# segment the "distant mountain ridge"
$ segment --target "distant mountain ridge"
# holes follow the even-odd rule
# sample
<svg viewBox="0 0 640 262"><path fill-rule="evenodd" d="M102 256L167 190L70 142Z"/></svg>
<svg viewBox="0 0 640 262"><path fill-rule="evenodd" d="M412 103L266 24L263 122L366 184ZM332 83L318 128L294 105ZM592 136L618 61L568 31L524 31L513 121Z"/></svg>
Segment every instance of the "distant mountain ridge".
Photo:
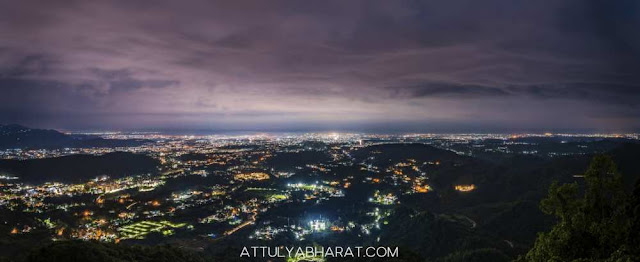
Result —
<svg viewBox="0 0 640 262"><path fill-rule="evenodd" d="M95 147L117 147L138 146L150 141L147 140L129 139L125 140L111 139L106 139L95 136L81 135L68 135L55 130L47 129L35 129L15 124L4 125L0 124L0 149L9 149L18 148L23 149L27 148L40 149L63 148L68 147L78 148Z"/></svg>

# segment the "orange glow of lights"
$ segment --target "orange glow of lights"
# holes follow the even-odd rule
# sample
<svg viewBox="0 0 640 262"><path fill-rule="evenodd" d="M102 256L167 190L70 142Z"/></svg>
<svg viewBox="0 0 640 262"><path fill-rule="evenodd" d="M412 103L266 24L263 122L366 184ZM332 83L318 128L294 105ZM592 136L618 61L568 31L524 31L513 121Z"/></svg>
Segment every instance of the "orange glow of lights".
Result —
<svg viewBox="0 0 640 262"><path fill-rule="evenodd" d="M420 193L427 193L429 191L428 186L423 186L418 185L414 186L414 188L415 192Z"/></svg>
<svg viewBox="0 0 640 262"><path fill-rule="evenodd" d="M462 192L467 192L475 190L475 185L473 184L469 184L471 185L457 185L455 186L455 190Z"/></svg>
<svg viewBox="0 0 640 262"><path fill-rule="evenodd" d="M344 231L344 227L340 227L333 225L330 229L335 232L340 232Z"/></svg>

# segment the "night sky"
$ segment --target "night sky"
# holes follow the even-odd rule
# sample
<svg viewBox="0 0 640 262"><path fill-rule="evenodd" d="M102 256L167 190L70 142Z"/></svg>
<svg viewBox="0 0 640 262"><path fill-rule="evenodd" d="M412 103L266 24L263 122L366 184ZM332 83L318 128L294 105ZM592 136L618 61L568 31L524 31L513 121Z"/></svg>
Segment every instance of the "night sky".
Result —
<svg viewBox="0 0 640 262"><path fill-rule="evenodd" d="M638 131L640 125L640 0L521 1L516 0L420 1L109 1L0 1L0 122L67 130L246 130L263 131L334 130L423 132L436 131L488 131L544 130Z"/></svg>

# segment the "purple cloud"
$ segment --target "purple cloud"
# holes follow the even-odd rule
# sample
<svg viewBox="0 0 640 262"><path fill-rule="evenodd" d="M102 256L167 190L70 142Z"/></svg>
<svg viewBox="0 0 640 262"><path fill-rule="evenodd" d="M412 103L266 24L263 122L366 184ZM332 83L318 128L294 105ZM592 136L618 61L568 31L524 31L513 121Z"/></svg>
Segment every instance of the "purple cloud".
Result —
<svg viewBox="0 0 640 262"><path fill-rule="evenodd" d="M49 1L4 2L0 4L0 96L0 122L16 122L34 126L77 129L92 128L100 129L193 128L270 130L285 129L364 129L388 126L392 123L402 130L429 129L439 125L484 128L548 128L634 130L640 127L636 117L640 114L640 38L635 31L640 25L640 5L633 1L558 1L542 3L499 0L469 1L280 1L157 1L146 3L133 3L129 1L56 3Z"/></svg>

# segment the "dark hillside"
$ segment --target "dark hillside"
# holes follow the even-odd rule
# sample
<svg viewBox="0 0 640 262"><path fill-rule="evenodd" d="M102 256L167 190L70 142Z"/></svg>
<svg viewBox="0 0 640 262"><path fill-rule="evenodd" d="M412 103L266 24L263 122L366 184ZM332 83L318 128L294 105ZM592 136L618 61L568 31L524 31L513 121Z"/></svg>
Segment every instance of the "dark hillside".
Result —
<svg viewBox="0 0 640 262"><path fill-rule="evenodd" d="M9 174L19 177L21 181L34 183L39 182L55 181L64 182L76 182L83 181L103 175L107 175L111 177L119 177L135 174L153 172L159 164L157 160L144 155L122 152L117 152L98 156L88 155L73 155L54 158L22 160L0 160L0 172Z"/></svg>

